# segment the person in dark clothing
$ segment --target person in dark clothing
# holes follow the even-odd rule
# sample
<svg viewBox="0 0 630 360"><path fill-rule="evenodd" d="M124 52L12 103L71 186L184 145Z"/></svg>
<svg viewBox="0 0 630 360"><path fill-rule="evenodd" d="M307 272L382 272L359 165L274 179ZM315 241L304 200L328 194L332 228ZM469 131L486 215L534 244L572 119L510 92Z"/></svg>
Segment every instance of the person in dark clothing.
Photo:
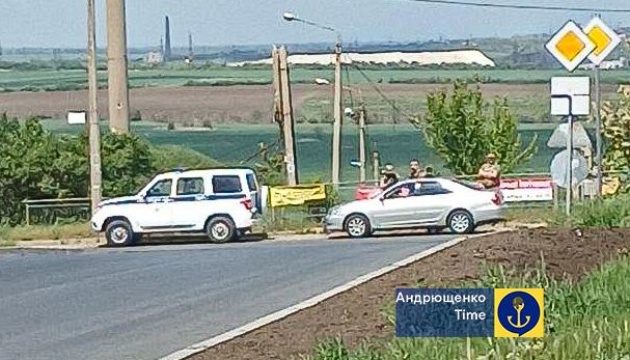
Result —
<svg viewBox="0 0 630 360"><path fill-rule="evenodd" d="M384 168L381 172L382 176L381 178L380 185L381 189L385 189L398 182L400 179L399 175L396 172L393 165L389 164L386 164Z"/></svg>
<svg viewBox="0 0 630 360"><path fill-rule="evenodd" d="M424 177L427 178L434 178L436 177L434 171L433 167L429 165L425 169L425 173Z"/></svg>

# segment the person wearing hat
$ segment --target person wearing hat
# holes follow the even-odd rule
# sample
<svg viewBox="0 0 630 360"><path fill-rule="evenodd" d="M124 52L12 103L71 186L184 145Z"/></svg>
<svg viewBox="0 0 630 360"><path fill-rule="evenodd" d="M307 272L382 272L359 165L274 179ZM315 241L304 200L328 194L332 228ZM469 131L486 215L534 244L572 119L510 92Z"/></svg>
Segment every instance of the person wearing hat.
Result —
<svg viewBox="0 0 630 360"><path fill-rule="evenodd" d="M399 181L399 176L396 172L393 165L391 164L386 164L381 172L382 177L381 178L380 185L381 189L385 189Z"/></svg>
<svg viewBox="0 0 630 360"><path fill-rule="evenodd" d="M500 183L500 179L501 171L500 165L496 164L496 155L493 153L491 153L486 156L486 161L480 168L477 179L479 183L487 189L499 187Z"/></svg>

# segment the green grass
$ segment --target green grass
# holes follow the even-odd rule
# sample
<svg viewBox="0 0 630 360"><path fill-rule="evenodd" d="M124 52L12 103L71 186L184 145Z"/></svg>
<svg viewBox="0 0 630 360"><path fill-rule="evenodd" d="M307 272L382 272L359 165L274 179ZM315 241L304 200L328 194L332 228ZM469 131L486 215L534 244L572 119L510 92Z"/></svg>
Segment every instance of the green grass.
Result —
<svg viewBox="0 0 630 360"><path fill-rule="evenodd" d="M185 145L223 163L237 163L255 155L258 142L272 143L277 137L277 128L273 125L219 126L211 131L166 131L163 124L140 123L133 123L133 131L145 137L156 145ZM373 125L368 128L368 148L380 151L382 163L391 162L404 172L410 158L417 158L424 164L433 164L436 170L446 173L441 160L426 144L423 138L416 129L409 125ZM313 125L303 124L296 127L297 156L299 177L302 183L319 179L330 180L331 124ZM551 159L558 149L550 149L545 145L555 125L549 124L530 124L522 126L521 134L523 143L527 143L538 133L538 151L530 161L517 168L515 172L521 173L548 172ZM359 178L357 169L350 166L350 162L358 157L358 134L355 126L349 124L343 128L342 161L342 168L341 172L343 181L355 181ZM78 132L80 127L70 127L58 121L44 121L46 127L57 132ZM373 171L368 167L368 178Z"/></svg>
<svg viewBox="0 0 630 360"><path fill-rule="evenodd" d="M564 71L546 70L494 70L490 69L468 70L439 70L416 68L371 69L363 70L372 81L384 83L449 83L458 78L470 79L477 75L485 82L521 84L534 83L547 83L552 76L565 75ZM273 76L269 67L243 68L217 66L209 69L133 69L129 71L129 84L133 87L156 86L182 86L188 83L212 85L247 84L270 84ZM42 88L61 89L67 87L87 85L87 76L84 70L40 70L22 71L11 70L0 72L0 89L8 89L14 91ZM314 69L310 68L294 67L291 73L293 83L312 83L315 78L333 78L333 68ZM627 69L602 72L602 84L618 84L621 79L627 79L630 73ZM360 72L349 66L348 71L344 71L344 81L351 84L363 84L367 82ZM106 85L107 76L105 71L100 71L98 77L100 85ZM590 75L585 71L576 71L576 75Z"/></svg>
<svg viewBox="0 0 630 360"><path fill-rule="evenodd" d="M10 246L20 241L43 240L80 239L94 236L87 223L77 223L75 224L53 225L36 225L28 226L6 227L0 227L0 246Z"/></svg>
<svg viewBox="0 0 630 360"><path fill-rule="evenodd" d="M545 337L541 339L451 338L440 338L394 339L383 346L376 345L370 346L366 345L354 351L347 349L338 338L320 343L310 360L378 360L471 359L508 359L539 360L572 359L589 360L630 358L630 308L628 298L630 291L630 258L626 257L604 267L577 284L552 281L542 272L535 272L530 276L518 279L506 275L502 269L490 269L484 279L470 286L502 288L530 288L543 287L545 291ZM390 305L387 318L393 319L394 309Z"/></svg>

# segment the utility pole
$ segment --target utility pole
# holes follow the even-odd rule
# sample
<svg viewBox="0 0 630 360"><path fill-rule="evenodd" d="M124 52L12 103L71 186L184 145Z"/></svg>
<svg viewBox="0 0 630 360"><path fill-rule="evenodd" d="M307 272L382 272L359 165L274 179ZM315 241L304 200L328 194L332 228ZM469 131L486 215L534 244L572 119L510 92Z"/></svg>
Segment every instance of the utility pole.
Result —
<svg viewBox="0 0 630 360"><path fill-rule="evenodd" d="M298 183L298 178L296 166L295 146L294 125L290 80L287 49L283 46L279 50L279 64L282 102L283 134L285 153L285 159L287 175L287 181L289 186L294 186Z"/></svg>
<svg viewBox="0 0 630 360"><path fill-rule="evenodd" d="M109 111L109 118L110 128L113 133L121 134L125 134L129 133L129 97L128 84L127 61L126 27L125 12L125 0L107 0L107 29L108 83Z"/></svg>
<svg viewBox="0 0 630 360"><path fill-rule="evenodd" d="M334 102L333 106L334 118L332 145L332 180L334 188L338 188L340 180L340 164L341 142L341 132L343 111L342 110L342 90L341 67L341 45L339 41L335 48L335 72L334 95Z"/></svg>
<svg viewBox="0 0 630 360"><path fill-rule="evenodd" d="M595 94L596 110L595 114L596 130L596 162L597 166L596 177L596 193L598 197L602 197L602 184L603 160L602 145L601 112L600 114L601 108L600 69L600 65L596 64L594 69L595 75Z"/></svg>
<svg viewBox="0 0 630 360"><path fill-rule="evenodd" d="M365 106L362 104L359 111L359 150L360 172L360 183L364 183L366 179L366 156L365 141L366 113Z"/></svg>
<svg viewBox="0 0 630 360"><path fill-rule="evenodd" d="M272 58L273 80L274 97L273 110L273 121L278 123L282 129L283 128L282 121L282 103L281 90L280 69L280 65L279 52L275 44L272 49ZM281 139L281 141L284 141L284 136L283 131L279 131Z"/></svg>
<svg viewBox="0 0 630 360"><path fill-rule="evenodd" d="M96 49L95 20L95 0L88 0L88 52L87 56L88 64L89 120L90 183L91 209L93 215L102 197L102 190L101 186L102 182L101 157L101 138L97 106L97 93L98 89L97 82Z"/></svg>

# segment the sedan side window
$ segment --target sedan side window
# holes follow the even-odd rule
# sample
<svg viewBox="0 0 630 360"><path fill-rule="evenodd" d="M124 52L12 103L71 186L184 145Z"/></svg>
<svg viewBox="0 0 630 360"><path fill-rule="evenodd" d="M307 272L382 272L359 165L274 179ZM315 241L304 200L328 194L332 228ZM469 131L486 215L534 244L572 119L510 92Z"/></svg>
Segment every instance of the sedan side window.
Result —
<svg viewBox="0 0 630 360"><path fill-rule="evenodd" d="M385 196L386 200L387 199L403 198L411 196L414 194L414 184L410 183L412 184L405 184L397 187L388 192Z"/></svg>

